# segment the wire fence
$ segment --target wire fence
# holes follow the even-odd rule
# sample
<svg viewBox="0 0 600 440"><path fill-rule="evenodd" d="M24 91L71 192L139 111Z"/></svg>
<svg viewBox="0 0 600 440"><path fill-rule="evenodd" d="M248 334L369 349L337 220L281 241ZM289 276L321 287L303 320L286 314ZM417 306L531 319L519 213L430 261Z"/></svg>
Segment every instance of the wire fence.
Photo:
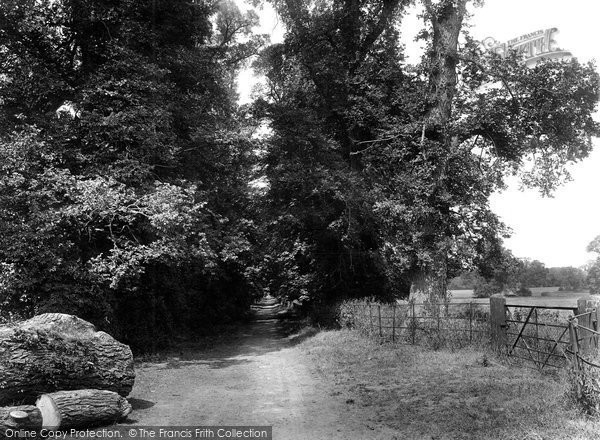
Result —
<svg viewBox="0 0 600 440"><path fill-rule="evenodd" d="M367 334L397 343L418 345L423 344L437 348L445 346L452 348L456 348L474 344L488 344L490 336L489 313L489 304L480 304L472 302L425 303L414 303L392 304L358 300L344 302L340 308L340 325L347 327L354 328Z"/></svg>

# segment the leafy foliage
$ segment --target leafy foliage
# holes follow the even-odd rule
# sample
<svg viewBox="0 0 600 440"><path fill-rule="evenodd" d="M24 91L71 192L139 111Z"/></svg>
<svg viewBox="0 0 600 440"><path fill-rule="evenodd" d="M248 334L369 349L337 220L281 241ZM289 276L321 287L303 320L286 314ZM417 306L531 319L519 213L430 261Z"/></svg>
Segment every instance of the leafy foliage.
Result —
<svg viewBox="0 0 600 440"><path fill-rule="evenodd" d="M141 349L151 349L180 334L203 330L218 322L243 316L252 297L268 291L286 299L311 298L315 304L364 295L385 299L417 292L446 297L447 278L476 269L485 280L498 279L501 286L512 285L515 261L500 245L507 231L488 206L489 194L503 187L506 175L520 174L523 182L547 194L568 177L566 165L586 157L599 126L592 118L600 85L593 65L547 60L527 69L515 54L505 59L482 51L464 32L465 44L458 45L468 0L424 0L426 55L417 66L406 65L398 31L408 0L370 0L315 2L272 0L287 29L284 43L266 46L266 36L254 34L257 14L238 10L235 3L185 0L142 2L103 0L11 0L0 3L0 301L3 310L26 315L42 311L71 312L96 323ZM235 75L260 51L254 67L267 78L261 97L250 106L238 108Z"/></svg>
<svg viewBox="0 0 600 440"><path fill-rule="evenodd" d="M284 43L266 48L256 67L266 75L265 98L255 103L255 113L269 124L272 130L265 147L264 172L268 187L264 199L264 213L271 219L266 253L286 256L285 262L265 261L271 272L279 274L270 289L285 297L305 293L326 299L348 296L407 296L410 289L445 296L447 278L477 268L487 280L493 277L493 262L505 260L500 241L508 232L488 206L490 193L504 187L504 176L519 173L524 183L548 194L567 177L566 165L585 157L590 151L589 137L598 134L598 125L591 116L597 101L599 81L593 65L582 65L575 61L544 61L532 68L524 67L516 53L506 59L484 52L466 34L466 45L458 47L458 34L465 18L465 1L425 2L428 27L423 33L429 48L419 66L405 65L397 28L406 4L399 1L362 1L352 2L333 1L310 8L301 2L274 2L288 29Z"/></svg>
<svg viewBox="0 0 600 440"><path fill-rule="evenodd" d="M252 266L251 242L254 227L247 212L246 180L251 166L253 142L243 133L251 128L237 112L232 76L265 39L259 35L241 43L256 22L256 16L239 12L232 3L218 5L182 0L171 2L128 2L72 0L48 1L4 2L0 7L0 49L3 54L0 87L0 118L3 124L0 142L0 206L2 279L1 302L4 308L29 314L45 311L72 312L115 333L138 349L152 349L174 337L241 316L247 308L253 291L247 268ZM212 17L220 24L213 30Z"/></svg>

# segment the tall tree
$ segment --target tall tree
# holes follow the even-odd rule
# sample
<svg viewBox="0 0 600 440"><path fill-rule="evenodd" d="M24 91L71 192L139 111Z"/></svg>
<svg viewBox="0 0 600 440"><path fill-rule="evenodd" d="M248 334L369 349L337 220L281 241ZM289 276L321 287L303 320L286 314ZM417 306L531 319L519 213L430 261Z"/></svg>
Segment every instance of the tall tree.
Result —
<svg viewBox="0 0 600 440"><path fill-rule="evenodd" d="M421 143L424 148L427 140L438 143L442 153L435 159L435 165L432 171L435 184L430 193L430 205L437 206L437 212L432 214L431 218L426 218L423 225L425 234L433 236L433 241L439 241L440 245L436 246L429 263L413 269L411 294L415 296L422 295L433 300L446 298L448 273L448 256L451 237L447 224L440 226L439 215L443 221L449 217L451 205L440 200L439 195L447 193L447 180L445 175L450 152L457 149L458 138L449 131L454 105L454 99L457 92L458 43L466 13L467 0L451 1L441 1L435 4L430 0L423 0L426 12L426 19L430 22L431 34L428 49L424 63L427 70L428 84L423 122Z"/></svg>
<svg viewBox="0 0 600 440"><path fill-rule="evenodd" d="M384 295L394 290L406 293L409 284L414 294L437 301L446 297L446 278L483 263L492 251L501 252L500 240L506 232L487 204L492 192L504 186L504 175L521 171L525 183L550 193L564 173L567 164L584 158L590 151L589 137L598 134L598 125L591 117L597 100L598 78L593 65L548 60L530 68L524 67L516 53L505 59L485 52L461 30L467 15L467 1L423 1L427 26L422 35L428 44L422 63L413 67L403 63L397 27L406 3L386 1L341 1L309 3L291 0L275 3L288 29L284 44L267 50L261 65L268 78L267 99L256 105L271 122L274 133L267 156L268 200L285 211L274 223L281 244L288 240L294 273L306 275L295 279L323 280L333 296L350 292ZM364 279L354 277L357 269L380 277L374 288L365 289ZM333 256L324 264L324 255Z"/></svg>
<svg viewBox="0 0 600 440"><path fill-rule="evenodd" d="M368 166L361 153L392 113L402 113L395 103L394 84L399 82L401 55L398 51L398 34L392 25L405 4L397 1L352 1L335 3L332 8L321 2L312 10L306 2L290 0L277 5L289 30L284 44L268 48L258 66L267 76L266 98L255 104L258 114L269 120L276 135L267 143L266 172L269 186L264 205L273 220L269 227L273 241L266 248L280 257L269 263L280 268L271 288L292 297L308 293L321 292L323 298L334 298L340 295L385 295L389 291L385 265L379 252L381 239L371 199L365 197L371 190L365 176Z"/></svg>
<svg viewBox="0 0 600 440"><path fill-rule="evenodd" d="M248 35L257 18L251 14L243 14L230 3L217 4L189 0L128 2L109 0L30 0L0 2L0 45L2 69L0 84L0 201L0 254L5 276L0 299L2 306L28 314L44 311L74 312L125 338L137 349L148 349L179 333L189 331L245 312L252 294L245 268L251 265L252 224L246 212L248 202L247 179L252 161L251 129L238 111L231 76L260 45L264 37Z"/></svg>

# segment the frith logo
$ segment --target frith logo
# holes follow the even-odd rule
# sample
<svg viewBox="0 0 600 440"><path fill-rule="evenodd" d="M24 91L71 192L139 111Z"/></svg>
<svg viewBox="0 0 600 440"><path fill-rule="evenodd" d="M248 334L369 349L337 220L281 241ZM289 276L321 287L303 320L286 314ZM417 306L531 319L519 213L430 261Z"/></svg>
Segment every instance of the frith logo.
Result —
<svg viewBox="0 0 600 440"><path fill-rule="evenodd" d="M504 57L512 50L524 55L524 60L527 65L531 65L543 58L553 59L562 58L569 58L572 56L571 52L562 49L558 47L554 38L558 32L558 28L549 28L551 29L540 30L515 38L504 43L499 42L492 37L485 38L481 43L486 50L495 52Z"/></svg>

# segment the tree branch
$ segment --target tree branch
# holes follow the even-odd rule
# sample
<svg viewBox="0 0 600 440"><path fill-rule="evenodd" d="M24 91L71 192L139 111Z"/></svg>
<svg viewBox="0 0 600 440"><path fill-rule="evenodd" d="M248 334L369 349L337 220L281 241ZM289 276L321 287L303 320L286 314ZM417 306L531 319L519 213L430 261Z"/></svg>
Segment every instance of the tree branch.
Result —
<svg viewBox="0 0 600 440"><path fill-rule="evenodd" d="M504 77L501 75L491 72L484 66L479 62L473 58L462 55L458 55L459 59L463 61L469 62L473 64L479 68L482 72L500 80L505 88L508 92L513 100L518 104L519 108L523 107L520 100L513 92L510 86Z"/></svg>
<svg viewBox="0 0 600 440"><path fill-rule="evenodd" d="M357 64L360 64L365 57L371 47L388 25L401 1L399 0L383 0L383 6L377 22L367 34L360 45L359 51L359 55L357 59Z"/></svg>

